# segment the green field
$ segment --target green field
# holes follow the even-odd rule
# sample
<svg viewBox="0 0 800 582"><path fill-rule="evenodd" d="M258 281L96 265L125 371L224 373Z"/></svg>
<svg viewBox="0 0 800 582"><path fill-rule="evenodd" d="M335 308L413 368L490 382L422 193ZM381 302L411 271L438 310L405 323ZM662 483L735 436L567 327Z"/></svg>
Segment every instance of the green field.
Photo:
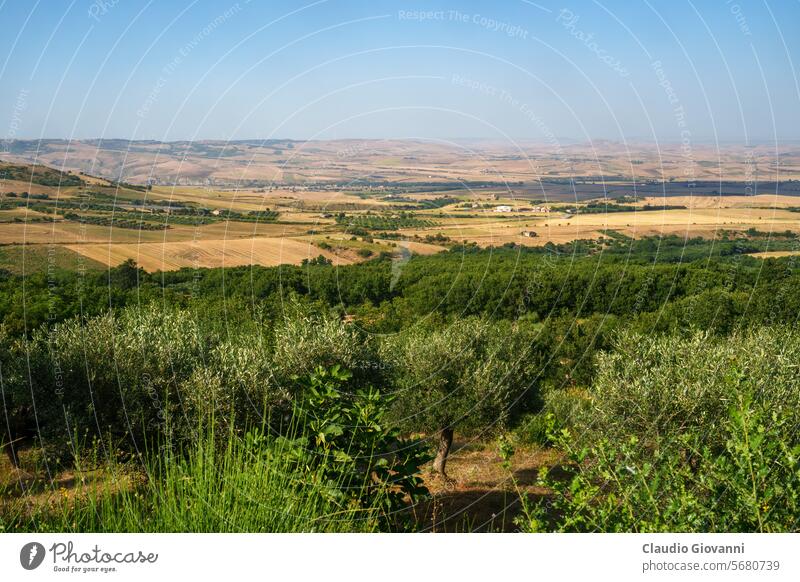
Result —
<svg viewBox="0 0 800 582"><path fill-rule="evenodd" d="M36 245L18 245L0 246L0 269L8 272L14 275L18 275L45 272L49 270L62 270L76 272L80 270L97 271L108 268L103 264L83 256L62 246L38 244Z"/></svg>

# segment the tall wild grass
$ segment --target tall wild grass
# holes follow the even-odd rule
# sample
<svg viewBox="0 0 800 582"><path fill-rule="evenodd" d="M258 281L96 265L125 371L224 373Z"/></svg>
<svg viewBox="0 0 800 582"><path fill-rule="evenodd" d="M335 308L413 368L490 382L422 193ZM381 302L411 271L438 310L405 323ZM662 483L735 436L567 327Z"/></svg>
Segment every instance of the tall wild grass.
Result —
<svg viewBox="0 0 800 582"><path fill-rule="evenodd" d="M5 511L5 530L47 532L369 532L378 530L381 519L381 501L378 497L370 507L352 503L350 498L331 495L337 484L324 480L325 466L309 471L299 471L291 441L265 437L261 431L253 430L241 437L230 433L221 448L211 429L198 442L181 451L157 448L144 455L141 465L133 471L129 464L112 464L106 468L104 476L93 483L77 487L54 503L29 506L23 499L15 512Z"/></svg>

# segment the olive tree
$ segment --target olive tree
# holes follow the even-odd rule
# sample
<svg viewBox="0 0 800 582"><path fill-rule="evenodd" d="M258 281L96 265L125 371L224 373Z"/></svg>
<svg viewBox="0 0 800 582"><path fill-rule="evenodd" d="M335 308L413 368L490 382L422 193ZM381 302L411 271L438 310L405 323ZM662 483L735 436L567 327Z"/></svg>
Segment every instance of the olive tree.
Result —
<svg viewBox="0 0 800 582"><path fill-rule="evenodd" d="M282 388L287 389L294 384L294 379L311 374L319 367L330 368L337 365L352 374L352 383L357 386L378 385L381 381L381 371L383 367L379 361L379 356L370 337L354 324L346 322L332 313L316 312L297 307L275 326L272 365L276 381Z"/></svg>
<svg viewBox="0 0 800 582"><path fill-rule="evenodd" d="M109 435L121 442L130 438L129 446L159 434L168 426L178 436L190 436L195 427L195 418L185 412L186 395L182 390L183 383L205 364L206 356L219 339L203 334L195 318L189 312L151 307L131 308L85 320L76 318L57 324L50 329L40 328L28 339L19 340L14 347L15 373L7 378L7 383L18 407L35 412L34 426L43 446L54 449L58 455L69 454L68 447L76 437Z"/></svg>
<svg viewBox="0 0 800 582"><path fill-rule="evenodd" d="M513 415L536 400L535 380L538 367L530 357L529 350L533 337L532 329L509 322L494 322L481 318L464 318L440 328L417 326L382 342L381 351L390 368L393 385L398 392L395 409L396 418L406 429L437 433L438 439L433 469L446 478L446 465L456 427L470 432L504 428Z"/></svg>
<svg viewBox="0 0 800 582"><path fill-rule="evenodd" d="M585 417L576 419L586 430L585 436L596 441L601 439L620 440L636 436L640 441L665 447L681 445L680 435L695 434L703 445L715 450L723 450L728 437L724 428L730 423L731 411L743 398L751 399L754 405L775 412L786 411L795 431L800 431L800 370L797 365L800 355L800 332L791 327L773 327L737 331L729 336L718 337L706 332L697 332L687 336L646 336L627 331L618 334L613 351L598 355L598 374L588 393L592 405Z"/></svg>

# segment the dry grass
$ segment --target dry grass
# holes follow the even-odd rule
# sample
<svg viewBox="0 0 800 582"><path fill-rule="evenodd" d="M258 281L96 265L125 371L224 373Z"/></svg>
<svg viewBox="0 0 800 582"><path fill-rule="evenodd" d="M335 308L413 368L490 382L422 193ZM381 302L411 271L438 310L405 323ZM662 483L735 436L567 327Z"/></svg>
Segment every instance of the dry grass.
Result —
<svg viewBox="0 0 800 582"><path fill-rule="evenodd" d="M689 227L693 225L714 226L722 228L729 226L749 227L754 226L761 229L772 224L793 224L795 229L800 228L800 214L784 210L741 208L695 208L658 211L636 212L621 212L590 214L580 214L567 220L562 217L554 217L544 221L546 225L558 226L568 223L577 226L593 226L598 229L628 227L628 228Z"/></svg>
<svg viewBox="0 0 800 582"><path fill-rule="evenodd" d="M142 476L131 472L112 471L104 464L97 466L73 467L66 470L59 469L52 465L45 465L41 458L41 451L32 445L16 450L21 467L17 468L13 466L4 449L0 455L0 515L12 515L23 516L44 511L62 511L76 502L83 501L91 497L112 495L120 491L129 490L142 481Z"/></svg>
<svg viewBox="0 0 800 582"><path fill-rule="evenodd" d="M232 191L214 190L198 187L154 187L147 198L158 201L192 202L212 209L216 208L243 212L263 210L269 207L264 194L258 195Z"/></svg>
<svg viewBox="0 0 800 582"><path fill-rule="evenodd" d="M787 207L800 206L800 197L770 194L761 194L752 196L680 196L658 197L645 197L638 205L681 205L690 208L726 208Z"/></svg>
<svg viewBox="0 0 800 582"><path fill-rule="evenodd" d="M364 199L344 192L334 191L315 191L279 189L262 191L252 190L241 190L209 189L198 187L176 186L178 187L154 187L147 197L156 200L166 200L197 203L210 208L228 209L238 211L264 210L266 208L289 208L306 205L312 207L317 211L321 211L329 207L335 209L343 205L361 207L365 210L384 207L390 204L377 198Z"/></svg>
<svg viewBox="0 0 800 582"><path fill-rule="evenodd" d="M763 259L770 258L777 258L789 256L793 256L800 255L800 251L767 251L763 252L753 253L750 256Z"/></svg>
<svg viewBox="0 0 800 582"><path fill-rule="evenodd" d="M54 245L12 245L0 247L0 268L17 275L22 275L45 271L52 268L74 271L99 270L104 268L103 264L90 260L83 256L62 246Z"/></svg>
<svg viewBox="0 0 800 582"><path fill-rule="evenodd" d="M8 180L0 180L0 194L5 194L11 192L19 194L24 192L28 192L32 194L46 194L54 196L59 193L59 189L55 187L40 185L26 181ZM75 188L69 187L62 188L60 193L63 194L71 191Z"/></svg>
<svg viewBox="0 0 800 582"><path fill-rule="evenodd" d="M132 257L149 270L258 264L266 266L299 261L322 254L340 265L361 260L355 253L361 247L376 251L397 249L388 240L378 240L373 244L348 244L333 217L323 217L326 208L347 207L347 213L385 207L380 191L366 200L345 191L308 191L304 187L260 190L212 189L198 186L156 187L146 195L148 199L189 202L206 207L241 211L273 209L280 211L280 222L221 222L200 226L173 224L166 230L143 231L62 221L51 223L0 223L0 244L48 244L66 247L110 266ZM752 228L767 232L800 231L800 214L785 209L797 205L798 197L763 194L756 196L707 196L649 197L638 203L684 205L685 209L569 215L561 212L542 214L529 212L495 213L490 209L430 209L413 212L420 218L435 221L437 226L400 230L408 238L440 233L455 241L474 242L482 246L498 246L509 243L531 246L598 238L608 229L633 237L672 235L714 237L722 230L743 231ZM452 148L409 142L386 143L392 152L373 152L374 142L348 141L305 144L277 155L272 149L252 152L255 166L276 156L292 160L284 170L335 175L358 168L367 171L405 172L399 182L420 179L434 181L461 172L476 179L498 179L496 174L481 172L488 159L527 174L525 158L507 159L500 146L485 143L485 157L477 157L460 148L458 165ZM508 204L518 208L531 206L531 202L488 189L469 194L468 199L488 201L492 206ZM397 244L419 254L430 254L442 251L442 246L411 240ZM313 247L321 236L341 241L339 255ZM611 145L602 164L621 165L622 160ZM25 208L0 212L0 218L25 217ZM407 198L422 200L436 195L432 192L408 193ZM143 197L141 192L120 190L119 196ZM336 146L345 147L348 156L342 156ZM538 236L531 238L522 233L533 230ZM224 166L232 159L216 160ZM65 188L57 196L70 196ZM42 187L52 195L56 189ZM463 191L445 194L463 196ZM738 154L728 155L735 163ZM101 158L112 154L100 151Z"/></svg>
<svg viewBox="0 0 800 582"><path fill-rule="evenodd" d="M120 244L94 244L72 245L68 248L96 261L109 265L117 265L128 259L133 259L147 271L162 271L179 269L184 267L203 268L232 267L246 265L276 266L282 264L298 264L304 259L310 259L322 255L331 260L337 265L355 263L357 258L346 253L337 255L314 246L307 241L294 238L263 238L208 240L164 243Z"/></svg>
<svg viewBox="0 0 800 582"><path fill-rule="evenodd" d="M53 216L51 214L38 211L24 207L16 207L4 210L0 210L0 219L13 219L18 218L20 219L33 217L36 218Z"/></svg>
<svg viewBox="0 0 800 582"><path fill-rule="evenodd" d="M511 475L502 465L494 443L471 441L456 443L447 465L449 477L454 481L447 483L428 468L424 469L423 478L432 495L430 499L413 507L413 515L422 530L434 532L513 531L517 529L513 521L520 511L518 489L533 499L541 498L549 492L536 484L539 468L557 466L561 458L557 451L530 446L518 447L511 464ZM4 454L0 458L0 511L25 512L47 508L56 509L97 491L107 494L131 489L140 479L133 472L113 472L100 467L88 467L82 470L72 469L54 473L51 480L37 461L37 451L29 447L20 453L23 469L15 469Z"/></svg>
<svg viewBox="0 0 800 582"><path fill-rule="evenodd" d="M164 231L149 231L82 224L69 221L50 223L0 223L0 244L45 244L62 245L87 257L112 266L132 257L147 270L165 270L186 267L217 267L255 264L269 266L299 262L322 254L337 264L347 264L361 260L355 253L356 248L336 255L313 246L325 236L345 247L347 236L336 231L332 219L324 219L313 213L291 212L280 217L287 222L237 222L223 221L201 226L175 225ZM545 216L519 212L503 219L491 213L477 217L452 217L440 219L438 226L402 230L406 238L440 233L456 241L475 242L482 246L499 246L510 242L522 245L537 246L550 242L559 244L578 239L596 239L608 228L632 237L668 235L715 237L721 230L742 231L752 227L765 232L800 231L800 214L777 208L755 209L741 206L736 199L729 207L699 207L660 211ZM395 243L419 254L432 254L443 250L441 246L414 240ZM392 250L391 241L377 239L372 251ZM4 211L6 217L24 216L24 209ZM525 231L534 231L538 236L533 238L522 236ZM310 230L319 231L321 235L307 235Z"/></svg>
<svg viewBox="0 0 800 582"><path fill-rule="evenodd" d="M548 242L565 243L578 239L591 239L600 237L604 230L611 229L632 237L671 235L713 237L722 230L743 231L752 228L767 232L800 231L800 214L777 208L750 208L741 206L740 202L734 200L731 206L724 207L698 206L693 208L642 212L615 212L569 216L559 213L546 218L529 213L516 213L503 220L489 217L473 218L447 218L440 226L423 229L409 229L406 233L424 235L439 232L455 240L477 242L480 246L501 245L510 242L523 245L538 246ZM539 236L532 238L523 236L523 231L534 231ZM787 204L787 200L780 200L780 204Z"/></svg>
<svg viewBox="0 0 800 582"><path fill-rule="evenodd" d="M31 244L122 243L153 242L173 242L212 239L249 238L257 236L277 237L292 236L303 234L314 225L261 222L236 222L222 221L200 226L182 225L172 225L166 230L143 230L93 225L70 221L58 221L54 223L36 223L28 224L18 223L0 224L0 244L26 243Z"/></svg>
<svg viewBox="0 0 800 582"><path fill-rule="evenodd" d="M395 243L397 247L401 247L407 249L412 252L421 255L429 255L438 253L446 249L444 247L432 244L414 241L400 241L380 240L381 243L386 244Z"/></svg>

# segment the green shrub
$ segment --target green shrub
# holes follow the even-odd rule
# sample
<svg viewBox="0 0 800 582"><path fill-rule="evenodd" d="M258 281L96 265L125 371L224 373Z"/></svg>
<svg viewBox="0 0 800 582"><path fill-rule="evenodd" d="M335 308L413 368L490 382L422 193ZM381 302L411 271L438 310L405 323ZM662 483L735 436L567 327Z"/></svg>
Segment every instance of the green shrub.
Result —
<svg viewBox="0 0 800 582"><path fill-rule="evenodd" d="M298 397L294 405L292 426L297 428L298 435L291 430L289 442L293 445L300 466L312 472L328 495L342 503L345 498L364 508L382 508L382 518L397 525L399 512L407 507L408 501L414 502L428 493L420 477L421 466L431 459L418 439L401 437L398 429L389 422L387 413L393 399L391 395L382 395L376 388L356 388L350 383L352 375L336 366L329 369L320 367L308 376L298 380Z"/></svg>
<svg viewBox="0 0 800 582"><path fill-rule="evenodd" d="M738 333L726 338L697 334L690 337L645 337L627 333L619 336L616 352L600 356L597 377L588 392L589 402L575 407L568 403L549 402L548 439L565 453L567 477L542 471L540 484L552 490L552 499L542 507L528 506L522 525L525 530L588 531L791 531L800 530L800 406L800 372L796 364L800 350L800 335L794 328L765 328ZM565 410L571 421L564 422Z"/></svg>
<svg viewBox="0 0 800 582"><path fill-rule="evenodd" d="M196 320L187 313L150 307L146 309L127 309L117 315L109 314L85 321L74 319L55 326L52 330L38 329L29 341L21 340L15 347L14 375L9 379L10 389L16 399L25 402L36 412L41 445L58 457L70 456L69 449L77 446L75 439L90 435L105 435L129 441L123 448L135 449L146 435L164 431L168 425L179 436L189 436L197 427L196 421L183 406L185 398L180 392L200 364L213 342L203 335Z"/></svg>
<svg viewBox="0 0 800 582"><path fill-rule="evenodd" d="M575 388L551 389L544 393L542 410L523 419L514 430L516 440L522 443L529 444L552 445L553 443L549 440L553 425L557 430L568 428L579 431L578 423L589 417L591 413L591 403L586 390Z"/></svg>
<svg viewBox="0 0 800 582"><path fill-rule="evenodd" d="M398 391L398 398L395 403L395 417L408 430L435 430L456 424L466 431L480 431L491 427L504 428L517 410L536 397L535 387L531 385L536 373L535 365L527 358L531 337L527 330L519 329L509 322L494 322L481 318L463 318L442 326L418 326L386 339L381 346L381 355L391 371L393 384Z"/></svg>
<svg viewBox="0 0 800 582"><path fill-rule="evenodd" d="M723 432L725 442L722 450L716 453L695 434L689 433L675 437L685 454L673 447L651 449L646 459L642 458L642 444L635 435L620 441L602 440L590 446L578 446L568 430L550 434L550 439L566 453L566 476L552 477L545 468L540 473L539 484L553 491L547 503L536 506L524 499L525 510L519 524L526 531L599 532L800 532L800 446L790 427L792 423L785 410L765 411L744 398L731 408Z"/></svg>
<svg viewBox="0 0 800 582"><path fill-rule="evenodd" d="M334 315L313 313L297 305L292 305L287 315L275 328L274 337L273 370L277 381L283 389L290 389L294 378L309 375L319 367L328 368L337 365L352 372L354 381L359 387L371 384L380 385L382 377L380 373L383 367L380 363L379 356L372 340L359 327L344 322Z"/></svg>
<svg viewBox="0 0 800 582"><path fill-rule="evenodd" d="M702 332L686 338L679 336L643 336L624 332L618 337L614 352L599 355L597 377L590 387L591 409L575 422L588 428L585 437L592 439L624 439L635 435L643 445L665 445L676 441L678 435L689 432L701 438L703 443L720 448L724 443L724 427L728 421L730 407L743 395L751 395L756 405L768 408L784 407L793 412L787 421L800 430L800 375L800 332L793 328L776 327L741 331L726 337L716 337Z"/></svg>
<svg viewBox="0 0 800 582"><path fill-rule="evenodd" d="M260 421L270 409L290 410L294 395L294 377L309 374L319 366L339 365L354 370L355 385L379 384L380 371L372 345L356 328L333 317L293 313L270 333L256 323L228 333L215 324L189 312L152 306L144 308L130 308L86 320L74 319L35 332L30 340L19 340L1 353L4 381L9 391L9 410L40 437L42 446L56 458L69 459L79 440L100 436L112 438L122 450L138 451L145 441L164 436L173 444L195 439L205 423L214 422L222 435L225 428Z"/></svg>

